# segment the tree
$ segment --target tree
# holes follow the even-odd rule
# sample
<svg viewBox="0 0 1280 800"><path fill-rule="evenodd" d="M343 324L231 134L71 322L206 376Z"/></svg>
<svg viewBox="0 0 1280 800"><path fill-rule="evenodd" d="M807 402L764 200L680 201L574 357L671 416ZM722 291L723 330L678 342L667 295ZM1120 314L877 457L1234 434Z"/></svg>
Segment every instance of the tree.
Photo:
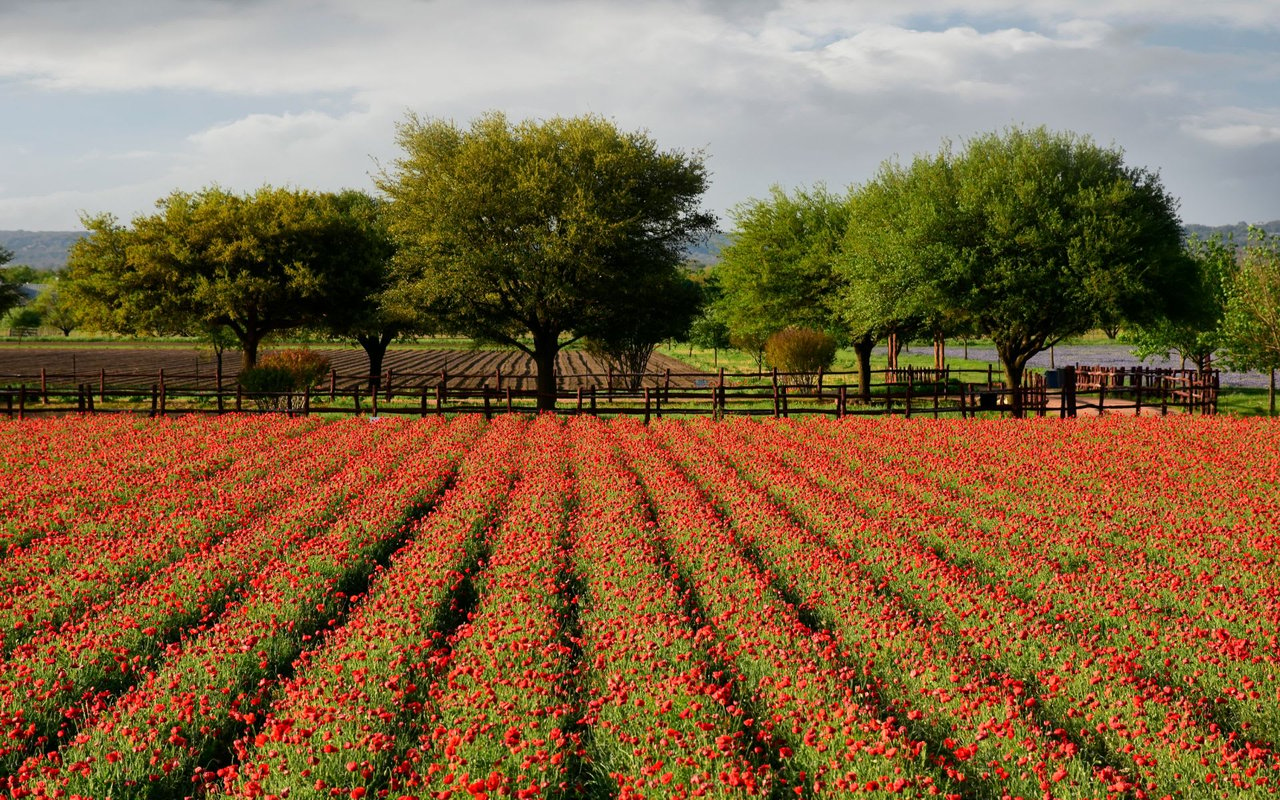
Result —
<svg viewBox="0 0 1280 800"><path fill-rule="evenodd" d="M811 189L799 189L789 194L777 185L771 188L769 198L748 200L731 210L734 226L731 243L721 250L721 260L716 269L722 293L719 308L734 346L752 354L759 364L768 336L789 326L823 330L841 342L848 337L836 308L841 281L835 266L849 219L847 199L834 194L820 184Z"/></svg>
<svg viewBox="0 0 1280 800"><path fill-rule="evenodd" d="M346 191L336 195L338 210L347 224L342 227L346 239L339 247L345 255L343 279L349 293L347 302L334 305L325 313L324 326L328 333L341 338L352 339L365 350L372 388L378 389L386 351L392 341L405 332L428 329L427 322L401 309L390 308L383 295L392 285L391 271L395 245L385 218L386 203L363 192Z"/></svg>
<svg viewBox="0 0 1280 800"><path fill-rule="evenodd" d="M1280 235L1267 233L1259 228L1250 228L1247 244L1241 256L1239 267L1229 287L1223 325L1226 361L1232 369L1266 371L1270 372L1269 395L1269 413L1274 416L1276 411L1275 371L1280 368Z"/></svg>
<svg viewBox="0 0 1280 800"><path fill-rule="evenodd" d="M1086 137L1042 129L1015 129L976 137L957 155L946 148L936 157L918 158L905 171L907 178L887 187L906 215L925 214L926 224L906 223L920 235L887 240L888 251L880 258L888 284L901 278L906 292L934 297L943 316L968 325L993 340L1010 388L1020 387L1028 359L1066 337L1086 332L1106 312L1132 324L1186 317L1185 296L1179 289L1189 280L1189 260L1182 256L1177 204L1151 171L1125 166L1121 150L1101 148ZM1021 396L1013 392L1013 414L1022 416ZM922 277L922 264L929 264L930 277Z"/></svg>
<svg viewBox="0 0 1280 800"><path fill-rule="evenodd" d="M322 325L326 314L352 301L352 288L346 277L347 261L366 244L359 234L360 223L345 213L345 196L267 187L246 195L235 195L214 186L194 193L178 191L157 202L158 214L137 217L127 229L109 215L84 218L90 236L75 243L68 258L68 272L80 308L104 329L128 333L164 333L188 335L224 326L234 334L243 352L242 368L254 366L260 344L268 334L307 325Z"/></svg>
<svg viewBox="0 0 1280 800"><path fill-rule="evenodd" d="M18 280L16 275L11 277L10 270L0 270L0 317L7 315L11 310L21 304L23 297L20 290L23 281ZM0 268L11 261L14 255L12 251L0 246Z"/></svg>
<svg viewBox="0 0 1280 800"><path fill-rule="evenodd" d="M62 332L65 337L69 337L70 333L81 325L81 318L79 310L68 294L60 289L60 281L56 280L33 300L31 306L40 314L44 324L55 328Z"/></svg>
<svg viewBox="0 0 1280 800"><path fill-rule="evenodd" d="M713 229L713 217L698 207L708 179L701 156L661 150L645 132L621 133L612 122L592 116L511 123L501 113L488 113L463 129L450 122L409 116L398 128L398 142L405 153L377 184L393 200L387 214L398 245L393 305L442 320L454 331L521 349L535 361L539 409L556 407L556 355L568 343L612 328L617 315L627 312L627 287L647 284L678 269L686 247Z"/></svg>
<svg viewBox="0 0 1280 800"><path fill-rule="evenodd" d="M1213 355L1223 344L1223 324L1230 289L1236 269L1236 246L1216 235L1207 239L1191 236L1186 242L1184 250L1194 268L1191 280L1181 287L1187 298L1188 313L1181 319L1159 318L1135 329L1133 353L1142 359L1158 355L1167 359L1171 353L1178 353L1183 364L1190 360L1199 372L1208 369Z"/></svg>
<svg viewBox="0 0 1280 800"><path fill-rule="evenodd" d="M870 359L876 342L893 332L902 341L922 334L939 335L963 326L943 298L934 278L946 269L950 253L944 243L955 239L957 220L948 201L955 196L955 178L946 149L939 157L917 159L909 170L894 162L883 163L875 179L851 192L849 223L837 267L844 279L838 308L848 327L859 368L859 393L865 403L870 400Z"/></svg>
<svg viewBox="0 0 1280 800"><path fill-rule="evenodd" d="M730 334L720 302L723 293L720 287L717 271L713 268L694 276L694 281L699 287L701 294L701 311L689 325L688 340L691 345L713 350L714 363L718 365L718 351L731 347Z"/></svg>
<svg viewBox="0 0 1280 800"><path fill-rule="evenodd" d="M628 387L633 390L639 389L650 358L658 343L670 339L681 339L687 336L692 322L699 310L702 298L699 288L692 280L680 272L662 272L643 282L635 282L627 286L625 295L617 299L617 313L609 317L607 327L597 326L588 340L588 348L593 354L602 359L616 372L626 376Z"/></svg>

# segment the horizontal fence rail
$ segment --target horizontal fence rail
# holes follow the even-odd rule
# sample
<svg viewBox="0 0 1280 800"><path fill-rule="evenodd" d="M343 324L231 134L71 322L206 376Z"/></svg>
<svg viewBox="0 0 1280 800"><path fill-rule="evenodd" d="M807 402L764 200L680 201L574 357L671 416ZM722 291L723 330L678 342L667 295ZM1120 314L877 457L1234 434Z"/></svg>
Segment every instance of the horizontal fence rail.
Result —
<svg viewBox="0 0 1280 800"><path fill-rule="evenodd" d="M869 388L860 391L857 372L786 373L775 370L746 373L665 371L657 373L575 373L576 390L558 388L555 395L558 412L655 417L674 415L750 415L784 417L811 414L836 416L886 414L968 417L1013 412L1016 391L1025 415L1073 417L1081 414L1216 414L1219 373L1155 368L1108 368L1077 365L1028 375L1017 390L1007 388L996 370L910 367L872 371ZM0 411L9 417L61 413L144 413L149 414L250 412L384 414L411 414L535 412L540 398L529 375L384 372L377 375L331 373L315 387L295 393L251 393L218 373L112 373L102 370L89 378L41 371L38 375L0 375Z"/></svg>

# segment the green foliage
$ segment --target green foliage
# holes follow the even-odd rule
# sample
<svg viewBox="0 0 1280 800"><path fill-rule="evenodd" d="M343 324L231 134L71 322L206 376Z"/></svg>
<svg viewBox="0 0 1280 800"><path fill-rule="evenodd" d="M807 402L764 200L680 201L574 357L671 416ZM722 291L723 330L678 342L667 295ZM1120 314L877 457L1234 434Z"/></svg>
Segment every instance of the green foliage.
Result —
<svg viewBox="0 0 1280 800"><path fill-rule="evenodd" d="M325 317L361 302L360 287L353 286L349 276L358 275L370 245L364 234L365 222L358 212L367 199L358 192L331 194L267 187L247 195L235 195L214 186L194 193L178 191L157 203L158 213L139 217L127 228L108 214L83 219L90 235L73 246L68 259L68 275L76 301L89 321L114 332L188 334L224 325L234 333L243 350L245 368L255 364L258 345L269 333L323 323Z"/></svg>
<svg viewBox="0 0 1280 800"><path fill-rule="evenodd" d="M19 288L24 281L18 280L18 275L11 275L11 269L1 269L0 274L0 317L2 317L12 309L20 305L22 298ZM12 260L13 256L12 251L0 246L0 267Z"/></svg>
<svg viewBox="0 0 1280 800"><path fill-rule="evenodd" d="M519 348L534 357L541 408L554 407L555 355L565 344L586 336L607 338L621 316L635 309L627 301L629 288L666 280L680 268L686 246L713 229L713 217L697 208L708 181L701 156L660 150L645 133L625 133L598 116L511 123L502 114L490 112L463 129L450 122L409 116L400 126L398 140L405 154L377 183L392 200L387 217L399 249L395 258L396 285L386 294L390 306L441 321L446 329Z"/></svg>
<svg viewBox="0 0 1280 800"><path fill-rule="evenodd" d="M69 336L72 331L81 326L82 320L79 308L66 291L62 291L57 281L32 301L31 307L39 313L44 324L55 328L62 332L64 336Z"/></svg>
<svg viewBox="0 0 1280 800"><path fill-rule="evenodd" d="M774 333L768 339L765 346L765 352L768 363L782 372L795 373L800 383L808 384L819 369L829 369L834 361L837 349L837 342L833 337L821 331L806 328L790 327Z"/></svg>
<svg viewBox="0 0 1280 800"><path fill-rule="evenodd" d="M1239 267L1228 291L1224 320L1225 360L1232 369L1267 371L1280 368L1280 234L1270 234L1256 228L1250 230L1247 244L1241 254Z"/></svg>
<svg viewBox="0 0 1280 800"><path fill-rule="evenodd" d="M722 294L718 304L720 316L729 329L731 340L758 354L771 334L791 325L826 331L840 340L846 335L836 308L841 281L835 267L849 218L848 201L819 185L810 190L798 189L791 195L774 185L768 198L749 200L731 210L735 225L731 243L721 251L721 261L716 270Z"/></svg>
<svg viewBox="0 0 1280 800"><path fill-rule="evenodd" d="M1184 287L1189 307L1187 315L1180 320L1163 316L1134 330L1132 336L1134 355L1143 359L1154 356L1168 358L1173 352L1199 369L1207 368L1212 356L1223 344L1223 324L1229 294L1236 270L1236 248L1232 242L1216 235L1208 239L1201 239L1193 235L1186 242L1184 250L1194 270L1190 283Z"/></svg>
<svg viewBox="0 0 1280 800"><path fill-rule="evenodd" d="M8 320L10 328L21 331L29 331L33 332L40 328L42 324L42 319L40 313L36 310L28 306L20 308L10 314Z"/></svg>
<svg viewBox="0 0 1280 800"><path fill-rule="evenodd" d="M1175 204L1153 172L1125 166L1121 151L1103 148L1076 134L1016 129L973 138L958 154L946 147L936 156L916 158L910 167L888 164L874 181L856 191L854 218L871 217L851 229L854 278L877 289L869 305L881 319L916 315L932 307L924 323L945 332L961 326L991 338L1004 365L1007 383L1019 384L1029 358L1068 336L1081 334L1104 318L1137 324L1182 319L1190 312L1185 291L1193 267L1181 252L1181 231ZM852 302L845 307L849 318L864 318ZM881 220L890 226L883 234L876 232Z"/></svg>
<svg viewBox="0 0 1280 800"><path fill-rule="evenodd" d="M587 350L610 366L615 372L628 376L627 385L634 390L640 387L651 355L659 343L666 340L686 338L702 300L702 291L690 278L678 271L673 273L662 273L627 286L624 295L616 299L618 313L607 319L608 325L596 325L587 341Z"/></svg>

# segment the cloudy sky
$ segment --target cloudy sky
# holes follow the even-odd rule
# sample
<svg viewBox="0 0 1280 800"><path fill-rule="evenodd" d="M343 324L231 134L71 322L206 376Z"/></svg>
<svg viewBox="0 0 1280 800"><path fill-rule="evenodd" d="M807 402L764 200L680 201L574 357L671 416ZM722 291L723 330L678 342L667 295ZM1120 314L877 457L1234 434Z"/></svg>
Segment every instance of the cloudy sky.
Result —
<svg viewBox="0 0 1280 800"><path fill-rule="evenodd" d="M224 0L0 0L0 229L79 229L79 213L108 211L128 220L174 189L196 189L214 183L240 192L271 184L322 189L373 188L370 175L396 158L395 127L410 112L467 123L485 110L502 110L515 119L599 113L626 129L647 129L663 149L703 150L714 179L705 204L720 214L776 184L846 186L869 179L883 160L936 151L940 143L1014 125L1074 130L1124 150L1128 163L1158 170L1187 222L1213 224L1280 219L1280 2L1269 0Z"/></svg>

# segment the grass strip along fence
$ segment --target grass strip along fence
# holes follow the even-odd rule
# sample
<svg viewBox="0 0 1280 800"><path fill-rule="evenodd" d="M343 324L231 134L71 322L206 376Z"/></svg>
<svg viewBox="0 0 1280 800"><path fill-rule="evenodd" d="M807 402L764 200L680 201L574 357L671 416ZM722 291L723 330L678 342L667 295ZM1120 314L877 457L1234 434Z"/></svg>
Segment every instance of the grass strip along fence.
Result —
<svg viewBox="0 0 1280 800"><path fill-rule="evenodd" d="M569 375L580 388L556 392L557 408L570 414L642 416L645 420L666 415L705 416L898 415L971 417L1010 413L1016 392L1026 415L1073 417L1079 414L1216 414L1220 374L1160 368L1108 368L1076 365L1025 376L1025 385L1014 391L1003 385L996 370L907 367L874 371L867 395L859 394L856 372L789 373L776 371L747 373L662 372L633 375L608 372ZM319 386L297 393L250 393L238 385L204 388L190 375L160 371L148 386L135 374L99 374L97 382L72 382L76 376L40 372L39 376L0 376L0 412L10 418L44 414L144 413L153 416L194 413L281 412L291 415L330 414L411 415L536 412L539 393L526 387L528 377L489 373L397 373L390 370L380 375L331 375Z"/></svg>

